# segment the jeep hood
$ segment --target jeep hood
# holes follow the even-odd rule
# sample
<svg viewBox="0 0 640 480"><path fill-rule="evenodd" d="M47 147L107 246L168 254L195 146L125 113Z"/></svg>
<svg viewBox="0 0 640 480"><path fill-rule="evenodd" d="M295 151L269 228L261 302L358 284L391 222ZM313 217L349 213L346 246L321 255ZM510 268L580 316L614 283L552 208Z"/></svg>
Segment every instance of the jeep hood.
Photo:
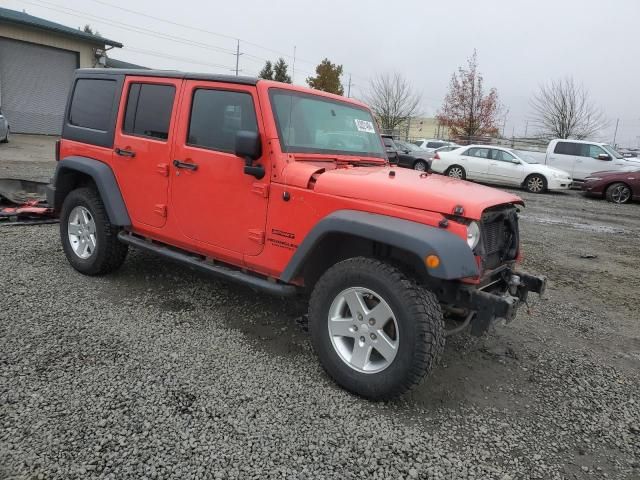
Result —
<svg viewBox="0 0 640 480"><path fill-rule="evenodd" d="M479 220L485 208L510 203L524 204L520 197L497 189L465 181L434 174L423 174L413 170L394 167L353 167L329 170L316 176L314 191L320 193L395 205L447 214L453 214L455 207L461 205L464 209L463 217Z"/></svg>

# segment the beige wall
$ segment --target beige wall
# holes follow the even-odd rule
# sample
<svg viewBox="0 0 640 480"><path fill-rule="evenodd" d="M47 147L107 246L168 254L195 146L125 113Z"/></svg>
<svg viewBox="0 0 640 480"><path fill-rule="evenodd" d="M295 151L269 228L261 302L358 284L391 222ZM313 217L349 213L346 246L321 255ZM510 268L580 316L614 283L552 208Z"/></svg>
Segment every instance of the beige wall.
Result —
<svg viewBox="0 0 640 480"><path fill-rule="evenodd" d="M104 45L99 46L47 31L14 25L8 25L0 22L0 37L4 37L67 50L74 51L79 53L79 64L80 68L101 67L96 61L95 56L95 49L100 48L104 49Z"/></svg>

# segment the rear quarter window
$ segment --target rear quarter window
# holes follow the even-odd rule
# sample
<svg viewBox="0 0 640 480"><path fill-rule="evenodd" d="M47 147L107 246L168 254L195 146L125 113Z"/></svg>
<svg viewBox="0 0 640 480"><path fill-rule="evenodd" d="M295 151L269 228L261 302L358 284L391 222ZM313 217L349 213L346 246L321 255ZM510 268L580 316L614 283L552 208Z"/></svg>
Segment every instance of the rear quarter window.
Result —
<svg viewBox="0 0 640 480"><path fill-rule="evenodd" d="M69 111L69 123L74 126L105 132L109 129L117 84L115 80L89 79L79 79L76 83L73 94Z"/></svg>

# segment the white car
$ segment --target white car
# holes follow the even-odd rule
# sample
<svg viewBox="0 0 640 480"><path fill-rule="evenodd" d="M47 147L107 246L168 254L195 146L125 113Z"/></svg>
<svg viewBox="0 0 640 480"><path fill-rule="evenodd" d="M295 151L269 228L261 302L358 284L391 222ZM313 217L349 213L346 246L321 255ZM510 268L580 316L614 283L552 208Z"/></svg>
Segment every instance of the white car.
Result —
<svg viewBox="0 0 640 480"><path fill-rule="evenodd" d="M555 190L570 189L572 182L572 178L568 172L538 163L532 158L507 148L482 145L471 145L448 152L438 152L432 161L432 170L454 178L465 179L501 185L523 187L528 191L534 193L542 193L548 190Z"/></svg>
<svg viewBox="0 0 640 480"><path fill-rule="evenodd" d="M456 145L451 142L435 139L422 139L414 142L415 145L424 150L431 152L435 151L435 150L444 146L449 146Z"/></svg>

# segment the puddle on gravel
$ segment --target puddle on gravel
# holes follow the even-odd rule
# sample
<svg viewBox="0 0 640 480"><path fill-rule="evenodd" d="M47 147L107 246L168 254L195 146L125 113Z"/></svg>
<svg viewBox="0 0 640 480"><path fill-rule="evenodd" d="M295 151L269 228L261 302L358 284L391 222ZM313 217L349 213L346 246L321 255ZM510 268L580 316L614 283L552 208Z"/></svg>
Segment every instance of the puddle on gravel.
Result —
<svg viewBox="0 0 640 480"><path fill-rule="evenodd" d="M632 234L637 236L637 233L626 229L599 224L591 224L576 222L544 216L532 216L520 213L519 218L531 222L552 225L561 225L570 227L579 230L600 233Z"/></svg>

